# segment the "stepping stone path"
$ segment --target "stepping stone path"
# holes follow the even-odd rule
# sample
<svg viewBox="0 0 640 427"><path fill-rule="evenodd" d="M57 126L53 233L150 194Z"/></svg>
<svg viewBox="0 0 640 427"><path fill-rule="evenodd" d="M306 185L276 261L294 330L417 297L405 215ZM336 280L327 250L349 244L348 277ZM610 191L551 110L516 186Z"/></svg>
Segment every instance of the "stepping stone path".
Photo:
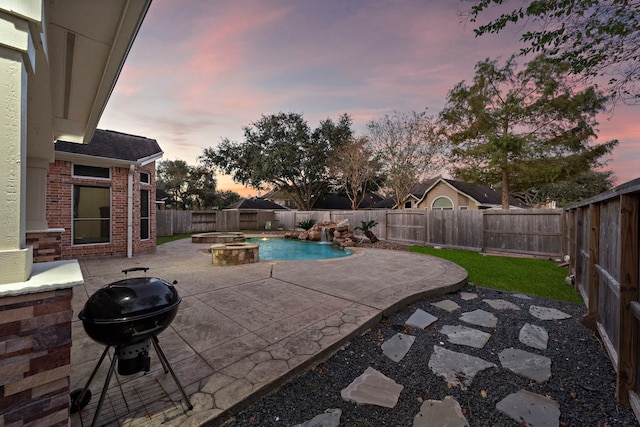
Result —
<svg viewBox="0 0 640 427"><path fill-rule="evenodd" d="M466 427L470 425L463 414L459 404L452 396L446 396L443 401L433 400L426 400L421 406L420 411L414 418L413 427L431 427L436 426L459 427Z"/></svg>
<svg viewBox="0 0 640 427"><path fill-rule="evenodd" d="M510 348L504 350L498 355L503 368L507 369L517 374L527 377L540 383L548 380L551 376L551 359L532 353L517 349Z"/></svg>
<svg viewBox="0 0 640 427"><path fill-rule="evenodd" d="M391 408L395 407L401 392L404 387L371 367L368 367L363 374L358 377L345 388L341 392L341 396L344 400L353 402L359 404L368 404Z"/></svg>
<svg viewBox="0 0 640 427"><path fill-rule="evenodd" d="M463 353L451 351L439 346L434 346L434 351L429 361L428 367L436 374L444 377L450 384L460 386L464 391L469 386L478 372L496 366L496 365L479 358Z"/></svg>
<svg viewBox="0 0 640 427"><path fill-rule="evenodd" d="M444 378L449 387L458 386L465 390L470 387L475 376L485 369L498 368L495 364L467 353L448 350L441 341L439 346L435 344L427 365L433 373ZM550 399L523 389L505 397L496 404L496 409L514 420L518 424L530 426L558 426L560 417L559 404ZM394 408L404 387L373 368L369 367L340 393L343 399L358 404L367 404ZM547 381L551 378L551 359L545 356L514 348L507 348L496 354L502 368L540 383ZM470 426L459 404L451 395L441 400L425 400L414 418L413 427L441 426ZM444 325L439 332L448 336L448 342L469 347L479 349L484 347L490 339L492 334L462 325ZM411 335L397 333L381 345L383 354L397 363L404 358L417 338ZM519 340L524 345L543 351L547 349L549 337L546 328L526 322L520 329ZM493 313L480 309L463 313L459 319L463 322L481 327L494 329L498 327L498 319ZM337 408L319 415L298 426L303 427L333 427L339 424L341 412ZM531 305L528 310L531 315L540 320L561 320L570 318L570 314L551 308ZM424 329L436 322L438 318L418 308L405 322L406 326ZM504 299L482 299L494 310L521 310L518 306ZM431 304L450 313L462 308L456 302L446 299ZM468 301L478 298L477 293L459 292L460 300ZM513 297L526 301L531 298L523 294L514 294Z"/></svg>
<svg viewBox="0 0 640 427"><path fill-rule="evenodd" d="M455 344L470 346L476 348L483 348L492 335L469 327L457 325L456 326L450 325L444 325L440 332L448 336L448 341Z"/></svg>
<svg viewBox="0 0 640 427"><path fill-rule="evenodd" d="M520 342L528 346L538 349L543 350L547 350L548 340L548 333L545 328L532 324L526 323L521 329L519 334L519 338Z"/></svg>
<svg viewBox="0 0 640 427"><path fill-rule="evenodd" d="M438 318L420 309L418 309L405 321L405 325L412 327L417 327L415 328L423 329L429 326L439 319Z"/></svg>
<svg viewBox="0 0 640 427"><path fill-rule="evenodd" d="M559 310L552 308L543 307L532 305L529 309L530 314L539 319L544 320L561 320L571 318L572 316Z"/></svg>
<svg viewBox="0 0 640 427"><path fill-rule="evenodd" d="M560 414L559 405L553 400L535 393L524 390L521 390L516 393L512 393L497 403L496 408L503 413L513 419L519 424L534 427L552 427L559 426L559 420Z"/></svg>
<svg viewBox="0 0 640 427"><path fill-rule="evenodd" d="M492 314L488 312L481 309L476 310L471 312L463 313L459 320L475 325L486 327L495 328L497 324L497 318Z"/></svg>
<svg viewBox="0 0 640 427"><path fill-rule="evenodd" d="M415 336L408 335L400 333L398 333L391 338L383 343L381 347L383 351L383 354L395 362L399 362L407 353L411 347L415 340Z"/></svg>
<svg viewBox="0 0 640 427"><path fill-rule="evenodd" d="M455 311L461 308L458 304L453 301L446 299L448 300L444 300L437 302L431 304L446 311L451 312Z"/></svg>

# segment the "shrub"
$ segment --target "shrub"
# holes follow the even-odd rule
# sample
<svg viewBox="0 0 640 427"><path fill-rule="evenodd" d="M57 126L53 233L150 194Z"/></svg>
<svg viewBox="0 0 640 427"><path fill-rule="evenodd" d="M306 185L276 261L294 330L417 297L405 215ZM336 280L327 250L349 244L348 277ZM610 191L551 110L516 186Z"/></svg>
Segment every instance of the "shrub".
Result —
<svg viewBox="0 0 640 427"><path fill-rule="evenodd" d="M297 226L298 228L302 228L303 230L308 231L316 224L317 220L314 218L309 218L309 219L302 221L298 222Z"/></svg>

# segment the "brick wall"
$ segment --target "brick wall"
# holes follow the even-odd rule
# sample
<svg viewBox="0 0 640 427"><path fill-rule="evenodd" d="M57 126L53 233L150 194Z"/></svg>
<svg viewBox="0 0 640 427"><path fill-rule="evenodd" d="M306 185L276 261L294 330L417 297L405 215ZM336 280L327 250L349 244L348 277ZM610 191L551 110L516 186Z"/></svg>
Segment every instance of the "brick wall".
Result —
<svg viewBox="0 0 640 427"><path fill-rule="evenodd" d="M129 169L125 167L111 167L111 180L72 177L72 162L57 160L49 166L47 188L47 221L50 228L64 228L61 238L62 252L62 259L70 259L107 256L127 256L127 224L128 216L127 211L128 195L127 190ZM97 186L111 188L111 242L103 244L72 245L72 190L74 184ZM155 251L156 223L156 214L153 204L155 197L155 161L134 171L133 206L133 253ZM151 197L150 224L151 222L150 239L140 241L140 191L143 187L149 189ZM141 170L150 174L150 184L140 184L140 174Z"/></svg>
<svg viewBox="0 0 640 427"><path fill-rule="evenodd" d="M0 389L0 426L40 425L45 426L67 426L69 414L69 386L72 312L71 303L72 289L60 290L0 298Z"/></svg>

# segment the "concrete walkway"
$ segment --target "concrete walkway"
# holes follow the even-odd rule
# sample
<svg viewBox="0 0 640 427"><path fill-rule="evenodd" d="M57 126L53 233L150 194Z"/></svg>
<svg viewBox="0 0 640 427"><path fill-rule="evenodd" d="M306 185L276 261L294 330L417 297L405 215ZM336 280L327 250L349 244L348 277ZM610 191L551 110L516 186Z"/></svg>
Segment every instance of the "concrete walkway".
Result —
<svg viewBox="0 0 640 427"><path fill-rule="evenodd" d="M160 343L194 407L192 411L187 410L170 375L165 374L155 352L151 351L151 372L126 376L113 376L97 425L150 426L193 426L224 419L227 413L238 411L305 369L330 355L353 337L365 331L387 314L416 300L456 291L466 283L467 273L460 267L442 259L405 252L373 249L359 249L351 257L322 261L272 262L228 267L214 267L206 250L209 244L194 244L187 239L158 246L157 253L133 257L84 260L80 262L85 281L83 286L75 288L73 300L74 315L71 369L71 390L84 386L104 349L88 337L77 317L89 296L106 284L123 279L122 269L139 266L149 267L149 276L178 281L177 288L183 300L171 327L158 336ZM91 385L93 399L81 412L72 416L72 426L90 425L108 369L106 360Z"/></svg>

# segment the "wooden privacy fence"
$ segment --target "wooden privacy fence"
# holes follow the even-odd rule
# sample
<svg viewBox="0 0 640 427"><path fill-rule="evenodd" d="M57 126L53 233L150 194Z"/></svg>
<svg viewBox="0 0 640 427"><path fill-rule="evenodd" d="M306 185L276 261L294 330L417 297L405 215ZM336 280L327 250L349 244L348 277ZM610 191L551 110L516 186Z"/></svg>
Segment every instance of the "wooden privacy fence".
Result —
<svg viewBox="0 0 640 427"><path fill-rule="evenodd" d="M582 295L588 308L590 317L596 320L597 329L617 373L616 398L622 403L632 408L636 416L640 420L640 357L639 350L640 296L639 292L640 270L639 240L640 178L608 192L566 210L565 244L570 256L570 269L575 277L575 286Z"/></svg>
<svg viewBox="0 0 640 427"><path fill-rule="evenodd" d="M212 211L193 211L157 210L156 224L157 236L171 236L179 234L185 234L215 231L260 230L277 227L275 216L273 211L265 210L234 210Z"/></svg>
<svg viewBox="0 0 640 427"><path fill-rule="evenodd" d="M558 209L529 209L525 210L459 210L455 211L407 210L311 211L275 211L278 225L286 229L294 229L299 222L313 217L318 221L340 221L348 218L352 227L357 227L364 221L375 220L378 224L372 231L381 239L405 244L426 245L481 251L507 252L548 257L559 257L563 255L563 211Z"/></svg>

